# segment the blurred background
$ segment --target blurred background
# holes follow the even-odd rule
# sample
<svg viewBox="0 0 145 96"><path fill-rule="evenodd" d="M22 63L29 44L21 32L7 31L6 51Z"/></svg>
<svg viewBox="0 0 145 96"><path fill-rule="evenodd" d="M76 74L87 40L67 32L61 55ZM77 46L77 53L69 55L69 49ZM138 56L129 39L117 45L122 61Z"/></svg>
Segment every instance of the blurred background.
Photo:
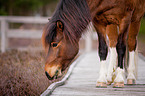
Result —
<svg viewBox="0 0 145 96"><path fill-rule="evenodd" d="M48 22L52 15L56 7L59 0L0 0L0 54L0 94L5 96L10 95L24 95L28 96L32 95L39 96L52 82L48 81L44 73L44 63L45 55L41 42L41 36L43 28L47 22ZM98 45L97 40L98 40L97 35L94 29L95 28L90 27L85 31L89 31L89 33L84 34L81 39L80 42L80 49L81 53L84 52L88 52L92 50L97 50ZM138 45L139 53L142 53L145 57L145 15L141 22L141 26L139 35L138 36Z"/></svg>
<svg viewBox="0 0 145 96"><path fill-rule="evenodd" d="M0 15L5 17L2 17L0 18L1 22L1 30L4 31L4 35L1 31L1 35L4 41L1 41L3 46L4 48L0 51L4 51L12 48L13 49L19 48L20 49L26 49L23 47L30 47L35 46L39 47L41 43L40 42L40 41L42 30L44 26L48 21L48 19L53 13L59 0L1 0L0 3ZM3 44L4 42L7 44ZM35 49L34 47L33 51Z"/></svg>

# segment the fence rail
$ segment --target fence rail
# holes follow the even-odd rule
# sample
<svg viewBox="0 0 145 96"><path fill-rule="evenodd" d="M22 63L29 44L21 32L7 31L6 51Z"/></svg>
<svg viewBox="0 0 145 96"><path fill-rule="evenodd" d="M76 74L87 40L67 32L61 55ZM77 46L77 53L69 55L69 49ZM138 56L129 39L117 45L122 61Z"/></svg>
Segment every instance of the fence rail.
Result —
<svg viewBox="0 0 145 96"><path fill-rule="evenodd" d="M26 17L18 16L20 17L16 16L0 16L1 30L0 29L1 35L1 52L5 52L7 48L8 40L8 38L28 38L37 39L41 38L42 30L34 30L18 29L10 29L9 26L10 23L24 23L25 25L25 23L29 24L27 23L36 24L45 24L49 21L47 20L51 18L49 17Z"/></svg>
<svg viewBox="0 0 145 96"><path fill-rule="evenodd" d="M45 24L49 21L50 17L32 17L16 16L0 16L0 21L1 27L0 25L1 29L0 27L1 39L0 37L1 41L1 52L5 52L8 47L8 38L24 38L29 39L27 38L35 39L39 39L41 38L42 30L38 29L40 30L23 29L13 29L9 27L10 23L16 23L31 24ZM83 38L85 41L85 49L86 51L90 51L92 48L92 40L97 39L96 36L94 39L94 34L91 34L95 32L90 32L85 34L85 38ZM87 31L93 31L91 26L91 23Z"/></svg>
<svg viewBox="0 0 145 96"><path fill-rule="evenodd" d="M18 16L0 16L0 21L4 20L9 22L18 23L36 23L43 24L47 22L48 22L48 20L52 17L32 17Z"/></svg>

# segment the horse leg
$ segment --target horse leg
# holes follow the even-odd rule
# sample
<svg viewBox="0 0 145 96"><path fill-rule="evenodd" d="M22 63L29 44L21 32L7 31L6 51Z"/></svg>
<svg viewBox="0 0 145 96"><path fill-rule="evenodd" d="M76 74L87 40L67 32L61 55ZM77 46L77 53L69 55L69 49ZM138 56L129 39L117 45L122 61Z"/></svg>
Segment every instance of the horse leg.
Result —
<svg viewBox="0 0 145 96"><path fill-rule="evenodd" d="M136 47L137 43L136 45L137 41L136 43L137 39L137 35L139 31L140 27L140 22L132 22L130 25L128 37L128 41L129 55L129 62L128 73L127 80L127 84L136 84L136 77L134 76L138 75L136 73L136 69L135 71L137 63L135 51L137 51Z"/></svg>
<svg viewBox="0 0 145 96"><path fill-rule="evenodd" d="M97 81L96 87L107 87L106 80L107 82L106 77L107 73L106 68L106 59L108 51L108 47L106 43L106 32L105 34L106 30L105 31L106 27L105 26L94 23L94 26L97 32L99 41L99 52L100 62L101 66L99 74L99 79Z"/></svg>
<svg viewBox="0 0 145 96"><path fill-rule="evenodd" d="M127 34L129 27L129 25L131 21L132 11L130 12L128 12L121 21L120 25L119 26L119 32L118 39L116 47L118 56L118 67L116 71L118 71L116 73L116 77L114 81L114 87L124 87L124 76L123 61L126 49L126 42Z"/></svg>
<svg viewBox="0 0 145 96"><path fill-rule="evenodd" d="M115 72L117 64L117 54L116 47L118 35L117 29L117 25L108 25L106 29L106 33L107 33L109 39L109 43L110 55L110 59L108 68L107 77L107 84L109 85L114 82L115 76Z"/></svg>

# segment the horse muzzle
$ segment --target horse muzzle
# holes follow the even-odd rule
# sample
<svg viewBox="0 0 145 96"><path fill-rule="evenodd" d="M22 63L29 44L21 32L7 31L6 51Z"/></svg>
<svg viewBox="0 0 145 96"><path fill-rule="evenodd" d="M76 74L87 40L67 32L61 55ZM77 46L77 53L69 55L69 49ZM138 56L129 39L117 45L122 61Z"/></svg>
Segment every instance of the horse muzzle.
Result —
<svg viewBox="0 0 145 96"><path fill-rule="evenodd" d="M61 69L59 66L53 66L51 67L46 67L45 69L45 73L48 79L50 80L57 79L57 78L62 76Z"/></svg>

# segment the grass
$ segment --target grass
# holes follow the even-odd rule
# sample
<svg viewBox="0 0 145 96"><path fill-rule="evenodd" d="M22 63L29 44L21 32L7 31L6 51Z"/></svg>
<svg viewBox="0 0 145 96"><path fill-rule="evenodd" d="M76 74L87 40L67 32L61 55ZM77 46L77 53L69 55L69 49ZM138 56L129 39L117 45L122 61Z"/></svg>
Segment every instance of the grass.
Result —
<svg viewBox="0 0 145 96"><path fill-rule="evenodd" d="M16 50L12 50L5 53L0 53L0 92L1 96L39 96L49 85L48 79L46 77L44 73L44 53L42 52L34 52L36 53L28 52L21 52Z"/></svg>
<svg viewBox="0 0 145 96"><path fill-rule="evenodd" d="M139 35L145 35L145 18L142 18L141 23Z"/></svg>
<svg viewBox="0 0 145 96"><path fill-rule="evenodd" d="M143 54L145 57L145 17L143 18L142 18L141 22L140 31L138 35L138 49L139 53Z"/></svg>
<svg viewBox="0 0 145 96"><path fill-rule="evenodd" d="M143 43L145 44L145 18L142 18L141 23L140 30L138 35L138 39Z"/></svg>

